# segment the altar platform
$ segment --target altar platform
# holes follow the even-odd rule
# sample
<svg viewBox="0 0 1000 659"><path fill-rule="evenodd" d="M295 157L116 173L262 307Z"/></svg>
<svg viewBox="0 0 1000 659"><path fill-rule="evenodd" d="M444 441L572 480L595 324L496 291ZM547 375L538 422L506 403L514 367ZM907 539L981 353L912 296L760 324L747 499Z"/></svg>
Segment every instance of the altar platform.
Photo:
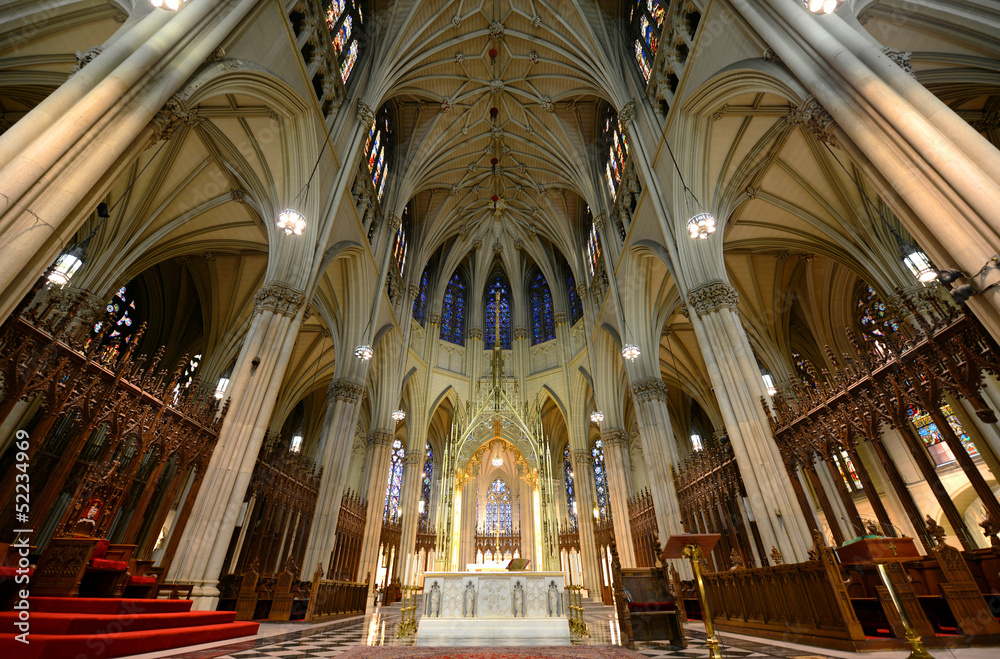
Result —
<svg viewBox="0 0 1000 659"><path fill-rule="evenodd" d="M564 574L560 572L424 572L423 611L418 623L416 643L423 646L438 646L480 644L567 645L570 641L569 619L566 612Z"/></svg>

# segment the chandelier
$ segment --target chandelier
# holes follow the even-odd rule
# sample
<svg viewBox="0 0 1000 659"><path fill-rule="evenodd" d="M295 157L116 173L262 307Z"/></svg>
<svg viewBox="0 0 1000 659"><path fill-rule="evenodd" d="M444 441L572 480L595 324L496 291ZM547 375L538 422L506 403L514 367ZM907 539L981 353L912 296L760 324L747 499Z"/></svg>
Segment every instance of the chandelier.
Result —
<svg viewBox="0 0 1000 659"><path fill-rule="evenodd" d="M623 347L621 352L623 357L629 361L633 361L639 357L641 353L639 348L637 345L629 343Z"/></svg>
<svg viewBox="0 0 1000 659"><path fill-rule="evenodd" d="M692 239L707 239L716 229L716 220L712 214L704 212L691 217L687 224L687 228Z"/></svg>
<svg viewBox="0 0 1000 659"><path fill-rule="evenodd" d="M301 235L306 227L306 221L304 216L300 213L291 209L286 209L279 214L276 223L278 227L283 230L289 235Z"/></svg>
<svg viewBox="0 0 1000 659"><path fill-rule="evenodd" d="M391 413L391 418L397 422L399 422L405 419L406 415L404 411L400 409L396 409Z"/></svg>
<svg viewBox="0 0 1000 659"><path fill-rule="evenodd" d="M836 10L843 0L802 0L803 5L812 13L821 15L830 14Z"/></svg>
<svg viewBox="0 0 1000 659"><path fill-rule="evenodd" d="M504 462L502 457L498 456L492 459L492 463L493 467L498 468L502 466Z"/></svg>
<svg viewBox="0 0 1000 659"><path fill-rule="evenodd" d="M596 410L590 415L590 419L592 423L599 424L603 421L604 416L602 412Z"/></svg>
<svg viewBox="0 0 1000 659"><path fill-rule="evenodd" d="M367 361L371 359L373 355L373 350L371 346L367 344L356 346L354 352L355 356L364 361Z"/></svg>
<svg viewBox="0 0 1000 659"><path fill-rule="evenodd" d="M173 11L177 11L187 0L150 0L151 5L156 8L164 8Z"/></svg>

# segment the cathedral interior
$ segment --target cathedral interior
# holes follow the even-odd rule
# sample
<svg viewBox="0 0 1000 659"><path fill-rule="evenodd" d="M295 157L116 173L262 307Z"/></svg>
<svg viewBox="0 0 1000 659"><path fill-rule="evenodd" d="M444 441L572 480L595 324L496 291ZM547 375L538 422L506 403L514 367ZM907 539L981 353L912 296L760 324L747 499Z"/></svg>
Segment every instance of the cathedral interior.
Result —
<svg viewBox="0 0 1000 659"><path fill-rule="evenodd" d="M660 622L635 602L638 582L661 588L673 617L711 642L717 630L853 652L946 645L1000 645L1000 5L980 0L5 0L0 3L0 431L0 608L57 597L182 598L196 611L236 612L236 621L321 621L380 609L398 612L401 637L441 606L424 575L499 569L518 558L532 572L561 573L566 589L546 591L545 616L566 615L576 644L596 606L609 607L613 642L630 647ZM713 538L690 555L670 554L670 538ZM30 571L30 597L19 592L23 571Z"/></svg>

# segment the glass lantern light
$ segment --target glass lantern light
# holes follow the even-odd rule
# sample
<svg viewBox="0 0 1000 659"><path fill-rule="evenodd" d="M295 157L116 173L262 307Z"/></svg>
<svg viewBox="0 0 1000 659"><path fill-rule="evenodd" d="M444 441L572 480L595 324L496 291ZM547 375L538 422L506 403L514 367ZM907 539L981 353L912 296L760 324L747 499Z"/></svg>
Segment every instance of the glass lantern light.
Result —
<svg viewBox="0 0 1000 659"><path fill-rule="evenodd" d="M276 223L278 227L283 230L289 235L301 235L306 227L306 221L304 216L297 211L290 209L285 209L279 215Z"/></svg>
<svg viewBox="0 0 1000 659"><path fill-rule="evenodd" d="M492 463L493 467L498 468L502 466L504 462L502 457L498 456L492 459Z"/></svg>
<svg viewBox="0 0 1000 659"><path fill-rule="evenodd" d="M403 410L397 409L392 412L391 417L394 421L399 422L405 419L406 414Z"/></svg>
<svg viewBox="0 0 1000 659"><path fill-rule="evenodd" d="M690 218L687 224L687 228L692 239L706 239L716 231L717 222L714 216L710 213L706 212L702 212Z"/></svg>
<svg viewBox="0 0 1000 659"><path fill-rule="evenodd" d="M590 416L590 420L594 423L599 425L603 420L604 416L602 412L598 411L594 411Z"/></svg>
<svg viewBox="0 0 1000 659"><path fill-rule="evenodd" d="M819 15L823 15L833 13L839 6L843 0L802 0L805 7L812 13Z"/></svg>
<svg viewBox="0 0 1000 659"><path fill-rule="evenodd" d="M354 353L356 357L364 361L367 361L371 359L373 355L373 350L371 346L367 344L363 344L356 347Z"/></svg>
<svg viewBox="0 0 1000 659"><path fill-rule="evenodd" d="M935 280L938 274L930 262L926 254L919 250L914 249L911 253L907 254L903 259L904 264L918 281L925 284Z"/></svg>
<svg viewBox="0 0 1000 659"><path fill-rule="evenodd" d="M629 361L633 361L640 356L641 352L638 346L634 344L630 343L623 347L621 352L623 357Z"/></svg>

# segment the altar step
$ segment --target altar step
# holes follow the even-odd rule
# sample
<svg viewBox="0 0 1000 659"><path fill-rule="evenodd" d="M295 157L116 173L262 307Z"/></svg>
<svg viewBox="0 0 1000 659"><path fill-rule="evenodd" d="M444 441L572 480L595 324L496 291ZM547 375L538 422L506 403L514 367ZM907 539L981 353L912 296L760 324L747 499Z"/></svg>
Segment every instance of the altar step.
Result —
<svg viewBox="0 0 1000 659"><path fill-rule="evenodd" d="M191 611L192 600L179 600L60 598L29 598L30 645L17 642L13 633L0 633L0 649L13 649L18 659L77 659L117 657L208 643L256 634L259 626L257 622L235 622L235 612ZM0 625L5 630L14 628L17 612L0 612Z"/></svg>

